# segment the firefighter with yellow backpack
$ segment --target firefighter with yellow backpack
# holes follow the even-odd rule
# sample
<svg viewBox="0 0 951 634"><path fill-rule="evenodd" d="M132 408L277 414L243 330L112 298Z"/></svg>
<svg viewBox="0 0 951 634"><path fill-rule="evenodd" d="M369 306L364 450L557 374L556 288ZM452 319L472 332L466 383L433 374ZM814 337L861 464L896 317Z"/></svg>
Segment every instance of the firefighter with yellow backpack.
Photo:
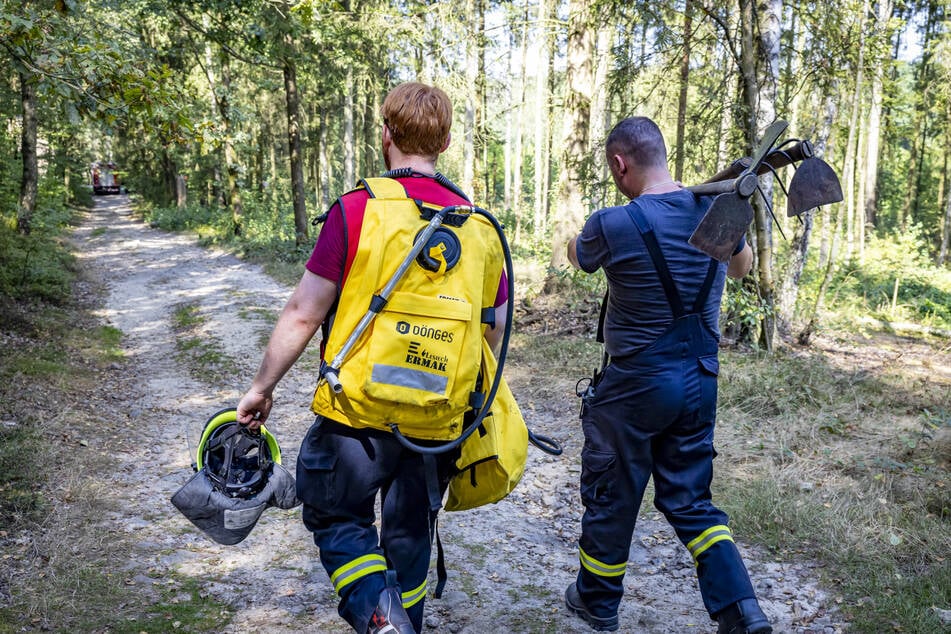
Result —
<svg viewBox="0 0 951 634"><path fill-rule="evenodd" d="M499 500L515 486L523 471L529 434L511 393L501 377L511 320L511 260L500 226L490 214L474 206L456 186L434 169L437 157L449 146L452 109L448 97L439 89L414 82L395 87L382 103L382 148L387 174L366 180L331 206L305 272L278 319L255 378L236 408L238 421L254 430L266 421L272 406L274 388L321 327L323 364L311 407L318 416L302 442L297 465L297 494L303 505L303 520L318 546L321 560L340 599L338 612L358 633L421 631L435 521L448 488L447 510L460 510ZM382 513L380 535L374 525L374 506L379 493ZM552 443L541 448L559 451Z"/></svg>

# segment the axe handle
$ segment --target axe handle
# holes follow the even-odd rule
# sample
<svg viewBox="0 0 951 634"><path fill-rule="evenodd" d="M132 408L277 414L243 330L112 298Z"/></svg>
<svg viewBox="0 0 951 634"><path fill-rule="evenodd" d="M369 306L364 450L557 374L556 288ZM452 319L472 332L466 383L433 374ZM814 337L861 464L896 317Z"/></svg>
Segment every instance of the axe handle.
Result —
<svg viewBox="0 0 951 634"><path fill-rule="evenodd" d="M772 151L765 157L757 172L757 176L769 171L770 166L774 169L778 169L813 156L814 152L811 143L807 140L802 140L787 148ZM700 188L710 184L734 180L749 166L752 159L748 157L744 157L735 161L730 165L699 185L687 188L699 194L714 194L732 190L732 186L725 190L696 191L695 187Z"/></svg>
<svg viewBox="0 0 951 634"><path fill-rule="evenodd" d="M697 185L689 186L686 189L697 195L716 195L734 191L736 184L736 178L732 177L727 180L722 180L714 182L710 181Z"/></svg>

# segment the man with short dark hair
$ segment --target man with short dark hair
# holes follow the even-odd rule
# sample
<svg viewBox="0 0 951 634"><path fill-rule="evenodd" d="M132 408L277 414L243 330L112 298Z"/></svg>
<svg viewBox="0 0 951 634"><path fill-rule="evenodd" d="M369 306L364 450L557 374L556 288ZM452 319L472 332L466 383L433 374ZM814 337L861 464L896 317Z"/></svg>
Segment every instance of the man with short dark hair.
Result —
<svg viewBox="0 0 951 634"><path fill-rule="evenodd" d="M734 542L726 514L712 504L710 491L718 375L719 308L726 276L740 278L750 272L753 251L742 238L728 264L720 263L688 244L689 237L712 202L683 189L669 174L665 144L659 127L647 117L632 117L619 122L606 141L606 156L616 187L631 200L627 205L602 209L591 215L579 236L570 241L567 255L574 266L590 273L603 268L609 287L603 338L610 360L584 403L582 421L585 442L582 452L581 496L585 509L579 546L580 569L576 581L566 589L566 606L597 630L617 631L619 605L635 521L647 483L654 476L655 506L666 516L695 561L703 603L723 634L763 634L773 631L758 604L748 573Z"/></svg>
<svg viewBox="0 0 951 634"><path fill-rule="evenodd" d="M338 613L360 634L407 634L421 631L433 532L439 500L446 491L457 452L441 453L425 465L423 455L402 446L382 422L374 427L336 415L337 421L319 415L302 442L297 468L297 493L303 504L303 519L319 548L321 560L340 598ZM342 196L329 210L326 221L302 277L277 322L252 385L237 407L238 421L253 429L265 422L272 407L274 388L321 326L330 324L336 303L348 281L375 275L356 264L363 226L370 221L368 188L359 188ZM449 145L453 107L443 90L411 81L393 88L381 106L383 159L389 171L382 176L398 181L408 198L440 207L472 205L461 191L434 168L437 158ZM485 329L485 338L494 350L506 324L507 282L501 274L503 260L470 250L465 257L485 259L484 269L502 277L496 293L494 277L485 284L491 293L485 306L490 314L494 298L494 322ZM380 535L375 529L374 505L379 494L382 513ZM370 265L404 254L369 253Z"/></svg>

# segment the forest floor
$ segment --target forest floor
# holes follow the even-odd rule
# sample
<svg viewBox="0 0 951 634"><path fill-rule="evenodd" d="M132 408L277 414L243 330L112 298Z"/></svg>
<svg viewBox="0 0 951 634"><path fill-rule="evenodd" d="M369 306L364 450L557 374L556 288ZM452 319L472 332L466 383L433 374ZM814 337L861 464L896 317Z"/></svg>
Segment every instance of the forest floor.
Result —
<svg viewBox="0 0 951 634"><path fill-rule="evenodd" d="M275 317L291 291L252 265L223 252L197 246L194 237L154 230L135 217L125 197L99 198L74 232L73 239L84 279L83 290L101 322L121 331L123 358L104 368L81 401L65 405L76 425L62 430L75 449L71 454L74 470L100 469L97 497L108 502L107 510L84 514L75 509L72 521L57 522L71 547L64 555L96 561L108 543L109 566L136 595L138 606L116 606L115 618L133 622L105 627L103 631L133 631L150 603L166 605L200 600L220 606L221 625L208 629L224 632L348 632L347 624L336 614L336 598L297 510L267 510L249 537L238 546L218 546L193 527L168 501L192 474L191 455L207 418L219 409L234 406L253 376ZM526 474L515 491L499 504L466 512L441 514L439 527L450 577L444 597L426 603L425 631L463 634L591 631L564 608L563 594L578 568L577 546L582 508L578 492L582 438L577 419L576 376L565 376L554 363L548 376L519 363L518 349L513 350L506 375L532 429L563 442L565 453L555 458L530 447ZM713 632L717 629L703 609L690 557L658 512L644 504L632 543L620 616L620 632L648 633ZM831 593L819 583L821 562L778 557L744 542L740 527L737 538L764 610L779 633L835 633L847 630ZM314 418L308 410L318 359L309 351L280 384L268 426L281 443L284 464L293 471L299 442Z"/></svg>

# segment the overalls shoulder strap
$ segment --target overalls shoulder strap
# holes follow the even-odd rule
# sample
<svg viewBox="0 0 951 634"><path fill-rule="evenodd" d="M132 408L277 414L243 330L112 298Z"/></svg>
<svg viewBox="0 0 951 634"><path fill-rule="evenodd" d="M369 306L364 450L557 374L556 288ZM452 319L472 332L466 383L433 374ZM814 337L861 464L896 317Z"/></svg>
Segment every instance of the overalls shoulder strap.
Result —
<svg viewBox="0 0 951 634"><path fill-rule="evenodd" d="M683 303L668 267L653 229L647 221L639 205L634 203L626 206L627 211L643 240L659 277L675 320L686 315ZM691 314L701 313L707 299L717 273L718 261L711 258L705 278L691 310Z"/></svg>

